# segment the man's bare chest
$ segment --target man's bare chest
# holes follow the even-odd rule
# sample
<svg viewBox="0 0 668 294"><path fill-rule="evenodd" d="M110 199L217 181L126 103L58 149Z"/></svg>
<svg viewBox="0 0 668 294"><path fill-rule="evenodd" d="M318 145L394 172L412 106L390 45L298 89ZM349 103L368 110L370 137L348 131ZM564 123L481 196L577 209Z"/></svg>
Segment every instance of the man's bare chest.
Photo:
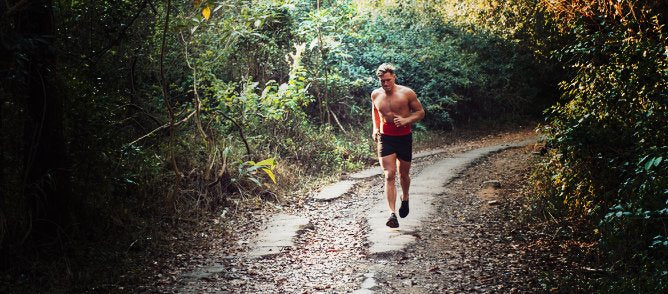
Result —
<svg viewBox="0 0 668 294"><path fill-rule="evenodd" d="M388 95L380 95L375 99L374 103L377 109L383 114L402 113L408 110L408 101L405 97L398 95L386 96Z"/></svg>

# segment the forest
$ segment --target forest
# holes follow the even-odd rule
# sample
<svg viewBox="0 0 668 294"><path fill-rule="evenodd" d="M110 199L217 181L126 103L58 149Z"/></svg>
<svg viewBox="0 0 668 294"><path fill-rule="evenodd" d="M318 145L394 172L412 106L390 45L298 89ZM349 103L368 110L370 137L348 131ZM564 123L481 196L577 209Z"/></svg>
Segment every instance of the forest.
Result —
<svg viewBox="0 0 668 294"><path fill-rule="evenodd" d="M465 127L537 121L536 131L545 137L546 155L531 169L534 213L571 224L594 241L605 275L582 282L587 292L663 292L668 290L668 35L668 2L660 0L395 0L196 0L192 1L150 0L69 1L63 0L9 0L0 2L0 254L1 292L84 292L93 285L112 283L145 255L158 254L169 242L164 232L178 228L190 228L210 216L239 217L277 202L290 201L296 191L304 191L343 173L355 171L376 162L371 134L370 93L379 86L374 70L384 62L396 65L398 83L413 87L428 115L414 127L416 141ZM97 276L102 266L115 265Z"/></svg>

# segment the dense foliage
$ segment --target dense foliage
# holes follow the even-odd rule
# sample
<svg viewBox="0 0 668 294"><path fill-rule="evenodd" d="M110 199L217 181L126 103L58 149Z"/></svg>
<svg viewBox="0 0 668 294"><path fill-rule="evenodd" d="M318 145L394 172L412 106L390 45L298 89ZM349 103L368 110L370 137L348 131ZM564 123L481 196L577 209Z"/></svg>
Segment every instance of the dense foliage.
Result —
<svg viewBox="0 0 668 294"><path fill-rule="evenodd" d="M591 7L582 4L566 5L571 1L559 1L551 10L562 29L575 37L555 54L574 71L574 76L561 84L564 93L560 102L547 111L547 120L543 127L555 152L542 168L543 177L538 177L539 186L559 209L558 213L586 219L596 224L595 231L601 242L601 251L605 256L603 266L615 277L594 279L588 287L597 291L665 292L668 287L667 257L668 249L665 220L668 212L668 165L665 160L668 153L668 54L666 47L666 6L656 1L618 1L614 3L600 3Z"/></svg>
<svg viewBox="0 0 668 294"><path fill-rule="evenodd" d="M3 268L17 267L21 256L55 260L55 268L82 266L77 262L98 249L68 251L104 241L108 250L124 252L139 240L150 240L162 226L172 226L180 216L198 215L200 211L218 212L250 199L278 199L289 197L288 189L303 188L313 177L352 170L374 160L370 137L369 94L378 84L373 70L382 62L393 62L398 68L399 82L415 88L429 115L416 129L448 129L460 122L495 116L515 117L536 112L545 99L536 59L522 35L489 25L477 30L475 24L485 25L483 13L494 13L485 2L481 9L463 10L456 2L410 1L382 4L371 1L215 1L34 1L7 1L1 11L2 101L0 241ZM82 272L66 271L65 283L85 279ZM117 262L122 255L107 254L111 262ZM459 10L458 18L446 15Z"/></svg>

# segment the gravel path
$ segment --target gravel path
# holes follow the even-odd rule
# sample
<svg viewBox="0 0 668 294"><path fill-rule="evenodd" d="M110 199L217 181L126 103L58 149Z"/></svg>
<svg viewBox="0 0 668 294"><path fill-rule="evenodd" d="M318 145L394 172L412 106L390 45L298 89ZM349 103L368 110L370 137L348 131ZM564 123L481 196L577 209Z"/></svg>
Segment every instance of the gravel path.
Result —
<svg viewBox="0 0 668 294"><path fill-rule="evenodd" d="M541 283L543 272L551 267L549 258L532 249L540 232L534 232L526 225L521 217L526 204L526 197L522 188L527 179L529 172L527 163L535 159L528 148L518 148L496 154L481 161L447 186L447 191L441 199L433 218L423 226L415 245L390 257L375 260L379 266L374 267L377 293L493 293L546 292ZM485 181L499 182L498 187Z"/></svg>
<svg viewBox="0 0 668 294"><path fill-rule="evenodd" d="M289 213L308 220L293 240L294 245L269 256L257 258L248 255L257 234L238 235L236 242L214 247L203 259L201 267L183 271L174 281L158 286L158 292L237 293L339 293L362 292L391 293L498 292L538 291L537 274L526 261L521 249L527 246L523 228L512 218L522 206L522 198L517 193L526 179L532 150L528 147L505 151L484 160L447 185L434 203L435 211L429 219L411 233L417 240L404 250L386 254L369 254L369 224L365 215L370 206L383 200L382 176L371 177L356 184L349 193L331 201L310 200ZM529 137L531 133L524 132L487 140L470 141L450 148L445 152L423 158L414 162L412 173L417 174L437 160L447 158L465 151ZM499 180L501 187L481 187L486 180Z"/></svg>

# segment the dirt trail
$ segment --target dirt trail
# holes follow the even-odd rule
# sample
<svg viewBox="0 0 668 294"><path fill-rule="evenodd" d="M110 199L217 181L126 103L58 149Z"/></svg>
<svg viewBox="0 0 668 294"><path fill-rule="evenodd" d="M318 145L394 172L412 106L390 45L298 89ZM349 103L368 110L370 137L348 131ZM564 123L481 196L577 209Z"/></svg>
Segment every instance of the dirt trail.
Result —
<svg viewBox="0 0 668 294"><path fill-rule="evenodd" d="M527 162L533 156L528 148L518 148L492 156L504 158L487 170L485 161L466 171L463 176L451 182L440 192L436 193L428 220L415 226L410 233L415 241L406 249L380 254L370 254L370 248L373 244L369 241L370 225L367 217L370 207L384 202L382 188L382 176L371 177L358 183L345 196L329 201L309 200L303 205L288 212L308 221L292 240L292 246L282 247L278 254L257 258L249 255L256 234L216 248L202 259L210 261L198 268L183 271L175 281L157 286L160 292L180 292L215 293L223 292L246 293L305 293L322 292L326 293L373 292L425 293L458 292L536 290L536 283L520 283L527 280L529 271L513 238L523 231L499 230L499 225L505 222L505 213L514 212L517 204L498 195L512 192L521 185L527 173ZM411 174L417 175L437 162L474 149L528 138L534 135L527 131L472 141L449 147L445 152L415 160ZM489 179L500 180L501 188L481 188L482 182Z"/></svg>
<svg viewBox="0 0 668 294"><path fill-rule="evenodd" d="M550 292L543 284L544 276L551 268L567 265L541 252L539 237L543 232L534 232L522 217L522 210L526 210L527 200L523 186L527 180L529 169L527 162L535 160L532 150L526 147L507 150L484 159L446 186L447 190L436 208L432 218L422 226L417 242L406 250L385 258L374 260L379 266L374 267L377 293L523 293ZM386 261L393 266L383 265Z"/></svg>

